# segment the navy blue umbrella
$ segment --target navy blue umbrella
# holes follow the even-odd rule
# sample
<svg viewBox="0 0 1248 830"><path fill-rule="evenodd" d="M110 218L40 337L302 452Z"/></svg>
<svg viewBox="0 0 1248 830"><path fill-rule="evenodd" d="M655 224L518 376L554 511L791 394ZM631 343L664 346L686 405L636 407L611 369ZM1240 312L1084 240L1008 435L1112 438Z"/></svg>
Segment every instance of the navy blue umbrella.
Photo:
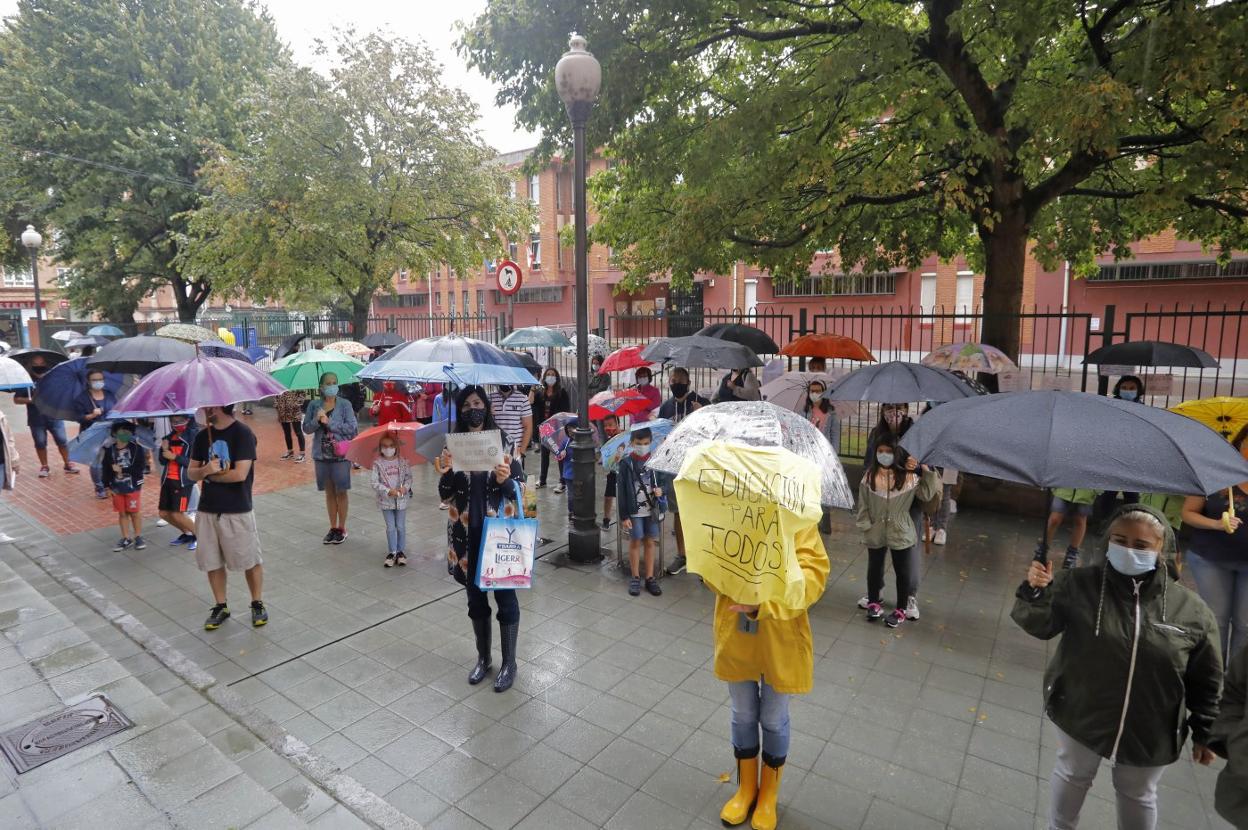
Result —
<svg viewBox="0 0 1248 830"><path fill-rule="evenodd" d="M246 348L244 351L247 357L253 364L263 359L271 357L272 353L272 349L262 346L254 345Z"/></svg>
<svg viewBox="0 0 1248 830"><path fill-rule="evenodd" d="M46 417L58 420L76 420L79 414L78 402L86 393L87 373L96 369L88 365L89 358L76 358L64 362L52 368L37 381L35 404ZM104 378L107 391L118 397L125 386L124 377L120 374L104 371Z"/></svg>
<svg viewBox="0 0 1248 830"><path fill-rule="evenodd" d="M362 382L370 379L453 383L459 386L479 384L534 385L534 378L517 356L483 341L452 335L422 339L393 348L370 363L356 374Z"/></svg>
<svg viewBox="0 0 1248 830"><path fill-rule="evenodd" d="M206 341L198 344L199 353L211 357L234 359L249 363L254 363L245 350L221 341Z"/></svg>

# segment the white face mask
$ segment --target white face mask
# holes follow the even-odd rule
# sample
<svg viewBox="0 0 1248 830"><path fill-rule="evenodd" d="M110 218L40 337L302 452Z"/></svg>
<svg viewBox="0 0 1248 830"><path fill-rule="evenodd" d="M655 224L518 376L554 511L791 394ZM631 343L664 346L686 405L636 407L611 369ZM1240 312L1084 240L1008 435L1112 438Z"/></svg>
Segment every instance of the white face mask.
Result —
<svg viewBox="0 0 1248 830"><path fill-rule="evenodd" d="M1128 576L1138 576L1151 572L1157 568L1158 552L1149 550L1138 550L1110 541L1107 552L1107 559L1112 567L1121 574Z"/></svg>
<svg viewBox="0 0 1248 830"><path fill-rule="evenodd" d="M90 381L90 388L96 391L100 391L105 389L105 381Z"/></svg>
<svg viewBox="0 0 1248 830"><path fill-rule="evenodd" d="M647 377L637 377L636 382L639 387L644 386L648 386L651 382L651 378Z"/></svg>
<svg viewBox="0 0 1248 830"><path fill-rule="evenodd" d="M882 467L889 468L893 466L895 459L894 453L882 452L877 452L876 457L877 463Z"/></svg>
<svg viewBox="0 0 1248 830"><path fill-rule="evenodd" d="M396 456L396 448L390 446L386 446L381 448L381 453L384 457L389 458Z"/></svg>
<svg viewBox="0 0 1248 830"><path fill-rule="evenodd" d="M557 379L554 375L549 375L544 378L545 385L549 386L553 386L557 383Z"/></svg>
<svg viewBox="0 0 1248 830"><path fill-rule="evenodd" d="M808 393L809 400L814 403L818 402L823 398L823 393L812 391Z"/></svg>

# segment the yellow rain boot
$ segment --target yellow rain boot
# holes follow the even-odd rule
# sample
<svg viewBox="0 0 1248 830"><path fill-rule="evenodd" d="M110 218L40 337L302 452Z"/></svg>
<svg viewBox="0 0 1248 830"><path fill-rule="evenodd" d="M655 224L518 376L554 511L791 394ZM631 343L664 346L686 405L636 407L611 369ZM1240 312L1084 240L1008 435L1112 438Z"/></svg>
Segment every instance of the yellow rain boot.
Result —
<svg viewBox="0 0 1248 830"><path fill-rule="evenodd" d="M758 780L759 770L759 762L757 756L737 759L739 787L735 795L726 803L721 812L721 822L726 826L737 826L743 824L748 819L759 790Z"/></svg>
<svg viewBox="0 0 1248 830"><path fill-rule="evenodd" d="M753 815L751 826L754 830L775 830L777 823L777 801L783 766L773 766L764 762L761 772L761 779L756 806Z"/></svg>

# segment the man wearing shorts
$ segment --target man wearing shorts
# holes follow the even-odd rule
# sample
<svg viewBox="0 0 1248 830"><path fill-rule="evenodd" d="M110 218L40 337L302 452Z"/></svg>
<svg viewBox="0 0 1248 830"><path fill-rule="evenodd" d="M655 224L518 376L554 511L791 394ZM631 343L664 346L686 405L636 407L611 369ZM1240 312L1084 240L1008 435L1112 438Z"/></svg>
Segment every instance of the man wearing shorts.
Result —
<svg viewBox="0 0 1248 830"><path fill-rule="evenodd" d="M1045 538L1041 541L1038 551L1047 552L1049 542L1060 527L1065 517L1072 516L1071 539L1063 560L1063 568L1069 569L1077 566L1080 553L1080 546L1086 534L1088 519L1092 513L1097 491L1089 489L1057 488L1052 491L1053 495L1046 530Z"/></svg>
<svg viewBox="0 0 1248 830"><path fill-rule="evenodd" d="M189 476L192 481L202 481L202 493L195 523L197 541L196 561L200 570L206 572L215 603L204 625L205 630L216 630L230 617L226 594L227 570L243 571L251 594L252 625L258 627L267 624L268 615L262 600L263 573L259 539L252 499L256 445L255 435L246 425L233 419L234 405L203 407L204 419L208 426L196 435L192 449Z"/></svg>
<svg viewBox="0 0 1248 830"><path fill-rule="evenodd" d="M50 433L62 458L64 472L71 474L78 474L79 470L69 459L67 434L64 421L48 418L39 410L34 401L35 390L33 387L14 393L14 403L26 405L27 412L27 424L33 440L40 467L38 475L42 479L50 476L47 447ZM46 357L36 356L32 359L29 371L32 378L37 381L50 369Z"/></svg>

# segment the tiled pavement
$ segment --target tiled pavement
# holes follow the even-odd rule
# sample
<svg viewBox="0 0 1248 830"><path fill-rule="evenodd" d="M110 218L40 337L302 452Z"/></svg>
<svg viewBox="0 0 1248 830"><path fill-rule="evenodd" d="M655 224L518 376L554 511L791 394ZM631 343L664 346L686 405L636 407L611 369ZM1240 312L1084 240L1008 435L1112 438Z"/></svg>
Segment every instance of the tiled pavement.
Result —
<svg viewBox="0 0 1248 830"><path fill-rule="evenodd" d="M324 548L321 500L310 486L269 493L258 498L272 623L255 632L239 620L214 633L199 629L208 604L206 586L185 552L166 547L163 532L146 552L117 555L108 551L111 528L64 538L61 562L395 807L429 827L618 828L716 828L718 808L733 786L719 779L732 768L725 687L710 673L710 596L688 575L664 580L664 596L630 599L613 569L570 566L554 551L538 565L535 590L522 594L521 669L516 688L504 696L465 685L473 649L461 594L441 564L444 518L432 496L414 505L408 523L414 556L407 570L382 570L383 527L369 497L356 491L348 543ZM1005 828L1043 826L1054 742L1040 715L1039 688L1049 645L1024 636L1008 618L1012 592L1025 565L1033 523L964 510L950 530L950 544L926 559L921 620L893 631L864 622L854 605L863 588L866 556L846 514L838 516L828 546L833 565L827 593L812 613L816 650L816 689L792 706L794 740L782 790L782 828ZM1212 812L1213 771L1183 760L1166 772L1160 799L1164 827L1225 828ZM1107 773L1102 772L1084 814L1083 828L1114 827ZM559 536L563 500L544 490L541 503L547 535ZM168 672L136 659L138 677L168 695ZM270 766L263 749L236 758L242 768ZM246 610L242 581L230 584L235 609ZM418 486L432 494L432 478L423 471Z"/></svg>

